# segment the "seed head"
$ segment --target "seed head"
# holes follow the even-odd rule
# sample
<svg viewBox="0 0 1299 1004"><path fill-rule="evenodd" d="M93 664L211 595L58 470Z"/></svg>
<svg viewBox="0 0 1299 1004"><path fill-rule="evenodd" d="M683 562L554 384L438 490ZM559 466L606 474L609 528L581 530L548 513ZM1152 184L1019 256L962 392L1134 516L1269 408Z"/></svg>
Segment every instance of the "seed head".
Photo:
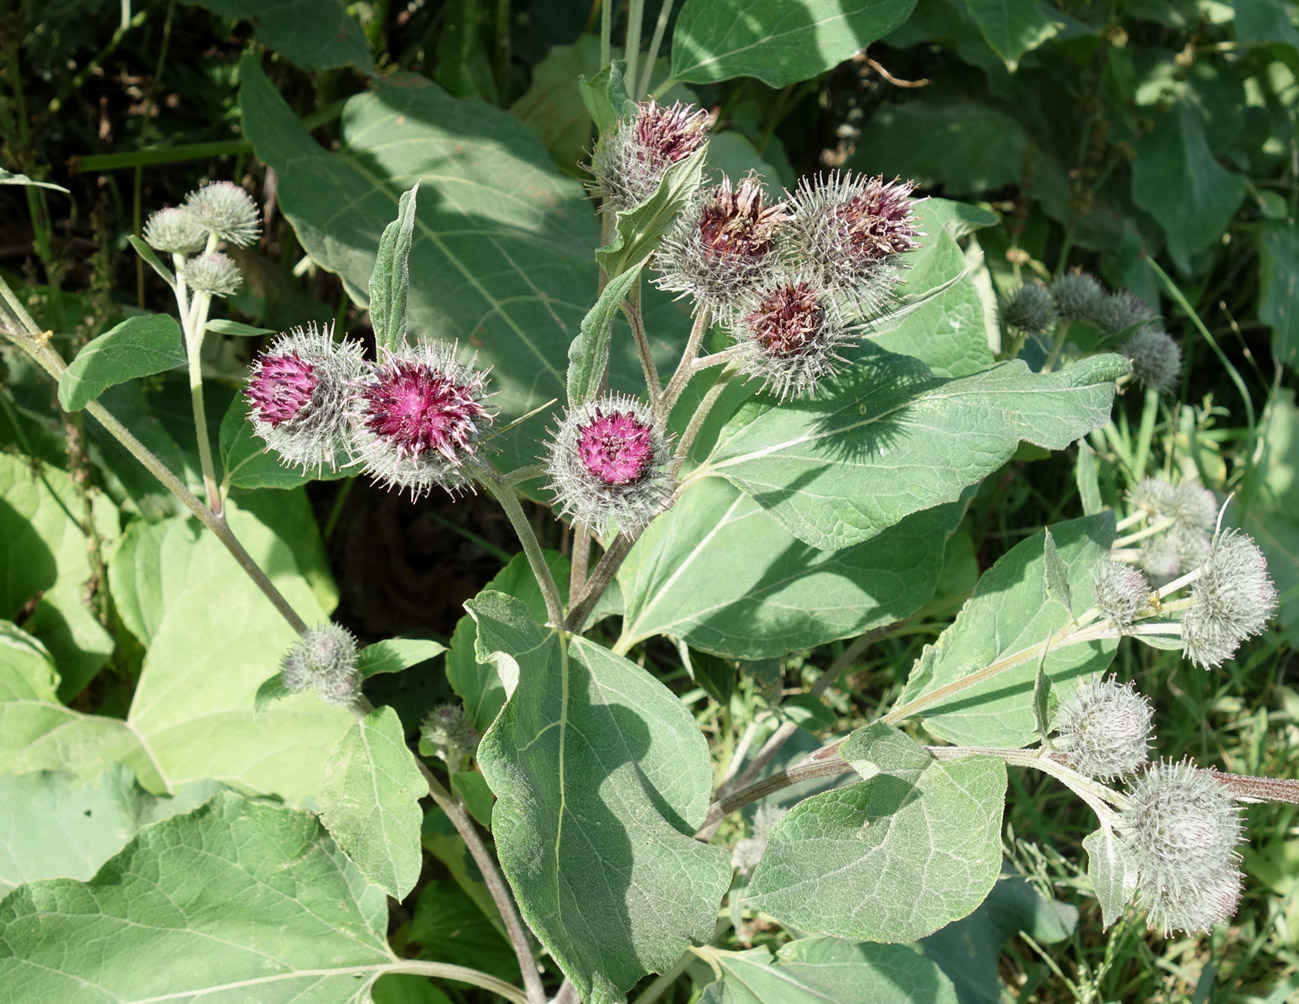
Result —
<svg viewBox="0 0 1299 1004"><path fill-rule="evenodd" d="M739 361L743 372L763 381L763 389L782 399L812 394L819 379L832 375L842 358L835 353L840 346L854 342L858 331L845 323L837 298L819 290L810 281L780 279L773 285L746 295L733 312L729 327L742 349Z"/></svg>
<svg viewBox="0 0 1299 1004"><path fill-rule="evenodd" d="M1117 334L1152 318L1152 313L1142 300L1129 291L1122 290L1097 297L1093 302L1087 319L1101 331L1106 334Z"/></svg>
<svg viewBox="0 0 1299 1004"><path fill-rule="evenodd" d="M685 210L654 256L653 265L660 274L655 281L663 289L694 297L697 307L716 312L731 305L746 292L760 285L774 262L776 235L787 219L783 205L767 206L761 183L752 174L733 187L729 179L702 196L694 208Z"/></svg>
<svg viewBox="0 0 1299 1004"><path fill-rule="evenodd" d="M1049 291L1055 302L1058 313L1063 320L1072 321L1090 318L1105 295L1098 281L1088 273L1076 272L1059 276L1049 285Z"/></svg>
<svg viewBox="0 0 1299 1004"><path fill-rule="evenodd" d="M1039 283L1029 283L1016 290L1001 308L1001 323L1008 329L1031 335L1047 334L1054 326L1056 321L1055 302L1044 286Z"/></svg>
<svg viewBox="0 0 1299 1004"><path fill-rule="evenodd" d="M244 393L255 432L277 453L284 466L336 470L338 454L352 452L347 406L352 384L360 377L364 367L361 345L352 341L334 342L331 325L320 331L314 322L281 335L253 360Z"/></svg>
<svg viewBox="0 0 1299 1004"><path fill-rule="evenodd" d="M453 494L471 484L472 473L467 462L473 457L481 428L492 420L484 404L486 373L457 362L455 346L422 340L413 346L386 353L383 361L355 383L350 418L359 457L364 461L366 472L378 483L410 492L414 500L437 486Z"/></svg>
<svg viewBox="0 0 1299 1004"><path fill-rule="evenodd" d="M1120 349L1121 353L1131 359L1134 373L1142 383L1158 391L1168 390L1175 384L1181 372L1182 358L1180 349L1175 341L1162 329L1146 326L1129 338Z"/></svg>
<svg viewBox="0 0 1299 1004"><path fill-rule="evenodd" d="M283 659L281 665L282 680L286 689L293 693L313 688L322 699L331 704L346 706L352 702L359 692L361 677L357 667L357 649L355 637L347 629L330 622L317 628L306 631Z"/></svg>
<svg viewBox="0 0 1299 1004"><path fill-rule="evenodd" d="M1130 626L1136 618L1150 606L1150 585L1140 571L1125 563L1103 560L1094 567L1092 573L1095 586L1095 604L1115 625Z"/></svg>
<svg viewBox="0 0 1299 1004"><path fill-rule="evenodd" d="M260 224L256 205L245 190L231 182L223 181L207 185L188 195L184 205L204 228L219 238L237 246L248 246L256 242L260 234Z"/></svg>
<svg viewBox="0 0 1299 1004"><path fill-rule="evenodd" d="M827 176L801 180L789 201L791 220L787 252L799 268L810 268L823 288L848 295L870 309L879 309L899 280L896 257L919 246L917 224L910 197L915 183L896 179L886 183L881 176L873 177L834 172Z"/></svg>
<svg viewBox="0 0 1299 1004"><path fill-rule="evenodd" d="M1066 756L1066 762L1080 773L1104 781L1132 774L1147 762L1153 707L1131 684L1119 684L1113 676L1081 684L1061 705L1053 724L1057 737L1057 746Z"/></svg>
<svg viewBox="0 0 1299 1004"><path fill-rule="evenodd" d="M699 108L678 102L670 107L659 106L651 99L639 105L635 115L620 122L616 130L598 145L592 157L593 191L600 197L603 210L611 212L630 210L653 194L658 187L668 167L684 159L703 145L713 121L711 114Z"/></svg>
<svg viewBox="0 0 1299 1004"><path fill-rule="evenodd" d="M182 207L164 208L152 214L144 225L144 238L147 244L159 251L186 255L196 253L204 248L209 232L188 209Z"/></svg>
<svg viewBox="0 0 1299 1004"><path fill-rule="evenodd" d="M646 526L663 508L669 495L668 454L665 437L645 405L624 395L607 395L570 411L561 422L550 445L547 466L558 505L571 519L588 523L602 536L613 522L622 530L635 530Z"/></svg>
<svg viewBox="0 0 1299 1004"><path fill-rule="evenodd" d="M183 276L188 286L194 291L220 297L228 296L236 292L242 283L242 276L235 262L228 256L219 252L214 252L186 260L183 270Z"/></svg>
<svg viewBox="0 0 1299 1004"><path fill-rule="evenodd" d="M1228 919L1234 912L1240 889L1237 846L1243 832L1237 807L1211 773L1188 763L1160 762L1133 781L1127 794L1127 807L1121 812L1119 831L1136 872L1138 904L1147 911L1150 924L1168 934L1175 930L1198 932Z"/></svg>
<svg viewBox="0 0 1299 1004"><path fill-rule="evenodd" d="M1230 529L1219 535L1191 588L1191 604L1181 622L1184 651L1193 664L1206 668L1215 667L1234 655L1241 642L1262 632L1277 607L1278 594L1267 570L1266 559L1251 537Z"/></svg>

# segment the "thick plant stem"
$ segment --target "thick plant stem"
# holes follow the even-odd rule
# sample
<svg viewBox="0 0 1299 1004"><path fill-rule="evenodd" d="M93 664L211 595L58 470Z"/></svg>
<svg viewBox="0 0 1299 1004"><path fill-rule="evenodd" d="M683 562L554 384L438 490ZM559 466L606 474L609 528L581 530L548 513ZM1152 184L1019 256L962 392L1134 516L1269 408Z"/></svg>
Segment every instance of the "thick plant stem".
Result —
<svg viewBox="0 0 1299 1004"><path fill-rule="evenodd" d="M586 584L589 568L591 533L589 525L584 521L577 521L572 528L572 549L569 598L570 607L581 593Z"/></svg>
<svg viewBox="0 0 1299 1004"><path fill-rule="evenodd" d="M626 301L622 304L622 310L627 319L633 335L652 402L658 402L662 392L661 382L653 359L643 321L642 308L641 281L637 278ZM666 416L658 414L660 421L666 422Z"/></svg>
<svg viewBox="0 0 1299 1004"><path fill-rule="evenodd" d="M690 450L710 412L736 372L728 368L720 373L713 385L707 392L692 416L675 449L671 468L672 476L676 477L688 456Z"/></svg>
<svg viewBox="0 0 1299 1004"><path fill-rule="evenodd" d="M564 623L562 604L559 591L534 532L513 489L503 484L496 472L488 468L483 470L482 485L501 506L510 522L522 546L544 598L549 624L560 629Z"/></svg>
<svg viewBox="0 0 1299 1004"><path fill-rule="evenodd" d="M495 860L487 849L462 803L446 789L419 756L411 755L427 784L430 796L443 811L465 843L478 868L498 910L519 962L529 1004L545 1004L545 994L527 933L508 888ZM364 696L358 695L350 707L357 720L363 720L376 709Z"/></svg>
<svg viewBox="0 0 1299 1004"><path fill-rule="evenodd" d="M564 625L565 629L573 633L579 633L585 620L611 582L622 562L630 551L639 535L630 536L621 532L610 545L588 580L578 600L570 606L568 618Z"/></svg>
<svg viewBox="0 0 1299 1004"><path fill-rule="evenodd" d="M693 364L709 326L709 312L701 307L696 317L680 362L667 387L659 399L663 413L669 414L685 388L693 372Z"/></svg>
<svg viewBox="0 0 1299 1004"><path fill-rule="evenodd" d="M428 962L419 960L405 960L383 967L382 974L409 974L457 981L481 987L514 1004L532 1004L532 999L510 984L498 978L474 969L449 963Z"/></svg>

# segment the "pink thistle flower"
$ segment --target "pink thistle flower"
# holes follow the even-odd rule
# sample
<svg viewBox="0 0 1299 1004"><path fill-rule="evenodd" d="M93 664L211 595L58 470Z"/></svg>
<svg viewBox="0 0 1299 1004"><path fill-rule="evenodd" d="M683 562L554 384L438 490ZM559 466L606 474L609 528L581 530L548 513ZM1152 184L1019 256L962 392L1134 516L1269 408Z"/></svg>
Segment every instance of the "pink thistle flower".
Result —
<svg viewBox="0 0 1299 1004"><path fill-rule="evenodd" d="M640 530L661 511L669 495L667 440L645 404L635 399L611 393L570 411L560 424L550 445L547 468L558 505L573 520L587 523L602 535L615 522L621 530Z"/></svg>
<svg viewBox="0 0 1299 1004"><path fill-rule="evenodd" d="M837 363L843 361L836 351L840 346L854 342L857 330L845 324L838 301L807 280L782 280L745 297L732 314L731 331L741 349L740 364L744 372L763 380L764 387L782 399L811 393L820 379L833 373Z"/></svg>
<svg viewBox="0 0 1299 1004"><path fill-rule="evenodd" d="M415 499L436 485L452 493L466 486L472 478L463 468L474 454L481 427L493 419L484 405L486 371L477 371L456 361L454 348L440 343L422 342L415 347L389 354L357 387L352 420L362 458L371 477L387 486L410 490Z"/></svg>
<svg viewBox="0 0 1299 1004"><path fill-rule="evenodd" d="M670 107L662 107L651 99L639 105L635 115L620 122L614 131L601 140L592 157L591 172L595 179L591 189L601 200L603 210L613 212L630 210L653 194L657 189L668 167L688 157L704 144L713 121L712 115L702 109L678 102Z"/></svg>

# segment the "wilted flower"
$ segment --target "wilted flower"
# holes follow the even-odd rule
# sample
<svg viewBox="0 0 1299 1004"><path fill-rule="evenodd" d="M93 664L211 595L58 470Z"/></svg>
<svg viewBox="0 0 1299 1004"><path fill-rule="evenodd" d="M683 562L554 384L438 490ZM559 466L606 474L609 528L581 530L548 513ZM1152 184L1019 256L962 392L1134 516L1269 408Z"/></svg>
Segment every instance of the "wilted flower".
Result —
<svg viewBox="0 0 1299 1004"><path fill-rule="evenodd" d="M1097 305L1105 295L1098 281L1090 275L1081 271L1058 276L1049 286L1049 290L1061 318L1067 321L1081 320L1091 317Z"/></svg>
<svg viewBox="0 0 1299 1004"><path fill-rule="evenodd" d="M836 353L838 346L853 342L855 332L845 323L837 300L806 281L781 280L777 284L748 294L734 312L730 330L744 350L740 358L742 371L762 380L765 388L781 399L811 393L819 379L833 373L837 362L843 361Z"/></svg>
<svg viewBox="0 0 1299 1004"><path fill-rule="evenodd" d="M184 265L183 274L186 283L192 291L222 297L228 296L236 292L242 283L242 276L235 262L228 256L219 252L213 252L187 260Z"/></svg>
<svg viewBox="0 0 1299 1004"><path fill-rule="evenodd" d="M639 105L635 115L620 122L615 130L601 141L592 156L593 191L602 199L602 208L608 211L625 211L635 207L655 192L669 166L684 159L703 145L713 119L707 111L678 102L670 107L659 106L651 99Z"/></svg>
<svg viewBox="0 0 1299 1004"><path fill-rule="evenodd" d="M331 324L322 331L313 323L280 336L253 360L244 394L254 430L287 466L299 466L304 470L336 467L337 453L350 451L350 431L346 406L352 386L364 368L359 342L334 342Z"/></svg>
<svg viewBox="0 0 1299 1004"><path fill-rule="evenodd" d="M296 693L311 688L326 702L342 706L348 706L359 693L361 677L357 667L357 649L355 637L347 629L330 622L317 628L304 632L294 646L284 657L281 664L282 682L288 691Z"/></svg>
<svg viewBox="0 0 1299 1004"><path fill-rule="evenodd" d="M1219 535L1191 588L1191 603L1181 622L1184 651L1193 664L1206 668L1215 667L1234 655L1241 642L1262 632L1276 608L1278 595L1267 570L1266 559L1250 536L1230 530Z"/></svg>
<svg viewBox="0 0 1299 1004"><path fill-rule="evenodd" d="M207 185L188 195L184 206L205 228L221 239L238 246L247 246L255 243L260 234L260 224L256 205L246 191L232 182L222 181Z"/></svg>
<svg viewBox="0 0 1299 1004"><path fill-rule="evenodd" d="M1190 763L1163 763L1154 765L1131 784L1120 819L1119 833L1135 871L1138 904L1147 911L1151 926L1169 933L1178 930L1197 933L1228 919L1235 911L1240 889L1237 847L1243 832L1237 807L1209 771L1200 770Z"/></svg>
<svg viewBox="0 0 1299 1004"><path fill-rule="evenodd" d="M153 248L159 251L186 255L196 253L205 247L209 232L189 210L181 207L166 208L151 214L144 226L144 240Z"/></svg>
<svg viewBox="0 0 1299 1004"><path fill-rule="evenodd" d="M1044 286L1039 283L1028 283L1013 292L1001 308L1001 322L1008 329L1031 335L1040 335L1048 333L1056 322L1056 309L1054 301Z"/></svg>
<svg viewBox="0 0 1299 1004"><path fill-rule="evenodd" d="M648 524L663 508L669 493L667 469L668 455L665 437L645 405L631 397L609 394L572 410L561 422L550 445L547 467L558 504L571 519L587 523L603 535L613 522L623 530L636 530Z"/></svg>
<svg viewBox="0 0 1299 1004"><path fill-rule="evenodd" d="M1145 327L1132 336L1121 347L1120 352L1132 361L1134 375L1144 384L1158 391L1168 390L1181 374L1182 358L1180 349L1175 341L1163 330L1153 327Z"/></svg>
<svg viewBox="0 0 1299 1004"><path fill-rule="evenodd" d="M654 256L653 266L660 274L654 281L663 289L688 295L696 301L697 307L714 311L728 306L745 293L761 284L773 262L777 231L787 219L783 205L767 206L761 183L752 174L733 187L729 179L702 196L695 207L685 210Z"/></svg>
<svg viewBox="0 0 1299 1004"><path fill-rule="evenodd" d="M1063 753L1069 766L1083 774L1104 781L1129 775L1147 762L1153 709L1148 700L1130 684L1120 684L1112 677L1082 683L1061 705L1052 725L1057 737L1056 746Z"/></svg>
<svg viewBox="0 0 1299 1004"><path fill-rule="evenodd" d="M1095 604L1113 623L1127 627L1144 611L1150 606L1151 587L1141 572L1129 565L1104 559L1093 567L1092 574L1095 585Z"/></svg>
<svg viewBox="0 0 1299 1004"><path fill-rule="evenodd" d="M896 256L916 248L919 235L911 198L914 182L896 180L885 183L882 177L833 173L828 176L802 180L790 199L789 253L799 269L812 269L820 286L830 291L846 293L872 308L877 308L897 283Z"/></svg>
<svg viewBox="0 0 1299 1004"><path fill-rule="evenodd" d="M417 345L385 353L383 360L355 385L351 417L357 452L372 479L390 488L407 489L415 499L437 486L451 493L466 487L473 479L466 462L473 456L482 426L492 420L484 404L486 372L458 363L454 346L421 340Z"/></svg>

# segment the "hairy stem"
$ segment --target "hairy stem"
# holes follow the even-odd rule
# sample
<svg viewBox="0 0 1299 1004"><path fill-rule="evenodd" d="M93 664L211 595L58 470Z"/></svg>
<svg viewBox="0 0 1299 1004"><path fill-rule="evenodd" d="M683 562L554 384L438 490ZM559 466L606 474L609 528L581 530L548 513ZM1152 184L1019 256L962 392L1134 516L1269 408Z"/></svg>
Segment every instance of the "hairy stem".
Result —
<svg viewBox="0 0 1299 1004"><path fill-rule="evenodd" d="M693 371L693 364L709 326L709 313L707 309L700 308L691 330L687 344L680 361L667 387L660 398L662 411L665 415L670 414L691 376Z"/></svg>
<svg viewBox="0 0 1299 1004"><path fill-rule="evenodd" d="M419 960L404 960L382 967L381 974L406 974L426 976L431 978L454 980L481 987L514 1004L533 1004L533 999L510 984L498 978L474 969L449 963L428 962Z"/></svg>
<svg viewBox="0 0 1299 1004"><path fill-rule="evenodd" d="M525 515L514 489L507 486L495 471L485 467L482 472L482 484L501 506L510 522L521 544L544 598L549 623L559 629L564 623L562 604L558 588L543 554L535 533Z"/></svg>
<svg viewBox="0 0 1299 1004"><path fill-rule="evenodd" d="M662 393L660 379L653 359L644 325L642 310L642 294L641 281L639 276L632 286L627 299L622 303L622 310L627 319L633 335L652 402L658 403ZM666 415L656 415L662 423L666 423Z"/></svg>

